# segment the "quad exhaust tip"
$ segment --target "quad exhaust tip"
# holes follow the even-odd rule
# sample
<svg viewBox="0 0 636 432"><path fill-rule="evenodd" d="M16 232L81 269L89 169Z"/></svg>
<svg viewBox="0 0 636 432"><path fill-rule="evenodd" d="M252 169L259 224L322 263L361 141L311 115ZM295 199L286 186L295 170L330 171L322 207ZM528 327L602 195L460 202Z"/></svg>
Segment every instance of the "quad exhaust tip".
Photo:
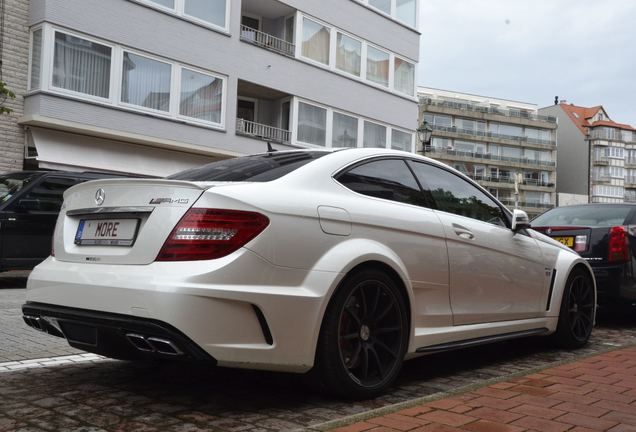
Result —
<svg viewBox="0 0 636 432"><path fill-rule="evenodd" d="M134 333L129 333L125 336L133 346L137 349L144 352L154 353L154 352L166 355L175 356L179 356L184 354L172 341L165 339L154 337L146 337L146 336Z"/></svg>
<svg viewBox="0 0 636 432"><path fill-rule="evenodd" d="M41 318L39 317L25 315L24 314L23 319L27 325L40 331L45 332L46 332L46 328Z"/></svg>

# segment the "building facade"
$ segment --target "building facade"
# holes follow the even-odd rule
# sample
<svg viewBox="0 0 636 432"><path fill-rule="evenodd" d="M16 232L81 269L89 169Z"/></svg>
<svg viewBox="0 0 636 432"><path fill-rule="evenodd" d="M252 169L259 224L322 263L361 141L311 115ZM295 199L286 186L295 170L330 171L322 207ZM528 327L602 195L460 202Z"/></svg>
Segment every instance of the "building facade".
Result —
<svg viewBox="0 0 636 432"><path fill-rule="evenodd" d="M559 182L557 190L560 198L572 195L580 197L577 202L607 203L636 202L636 129L628 125L612 121L602 106L590 107L583 107L563 102L540 110L544 114L559 117L559 165L558 170Z"/></svg>
<svg viewBox="0 0 636 432"><path fill-rule="evenodd" d="M512 208L516 206L531 215L537 215L554 206L556 198L556 139L557 121L555 117L539 115L537 105L443 90L419 87L418 92L420 103L420 121L425 122L433 129L431 143L422 150L425 155L446 163L474 179L502 202Z"/></svg>
<svg viewBox="0 0 636 432"><path fill-rule="evenodd" d="M418 0L32 0L27 18L28 62L23 113L19 122L25 133L27 167L79 170L101 170L165 175L212 160L265 151L268 143L281 150L302 147L387 147L414 151L417 122L416 69L419 54Z"/></svg>

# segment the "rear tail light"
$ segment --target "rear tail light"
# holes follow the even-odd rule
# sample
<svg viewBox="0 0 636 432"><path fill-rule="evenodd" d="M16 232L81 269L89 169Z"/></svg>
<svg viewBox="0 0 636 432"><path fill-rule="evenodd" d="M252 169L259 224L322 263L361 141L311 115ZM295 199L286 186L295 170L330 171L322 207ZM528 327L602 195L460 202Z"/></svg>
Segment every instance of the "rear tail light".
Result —
<svg viewBox="0 0 636 432"><path fill-rule="evenodd" d="M617 226L610 228L609 235L608 262L618 263L628 261L630 257L627 233L624 227L620 226Z"/></svg>
<svg viewBox="0 0 636 432"><path fill-rule="evenodd" d="M574 250L577 252L584 252L587 248L587 236L585 235L578 235L575 237L574 244Z"/></svg>
<svg viewBox="0 0 636 432"><path fill-rule="evenodd" d="M215 259L228 255L242 247L262 232L269 225L269 219L260 213L242 211L211 209L190 209L183 217L173 230L163 246L156 259L158 261L187 261Z"/></svg>

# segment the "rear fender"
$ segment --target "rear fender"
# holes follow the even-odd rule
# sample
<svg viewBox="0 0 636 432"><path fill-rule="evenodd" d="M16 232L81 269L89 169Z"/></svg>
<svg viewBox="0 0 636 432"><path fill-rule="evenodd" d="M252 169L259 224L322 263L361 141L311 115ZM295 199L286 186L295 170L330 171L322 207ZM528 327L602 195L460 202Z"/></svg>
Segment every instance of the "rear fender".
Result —
<svg viewBox="0 0 636 432"><path fill-rule="evenodd" d="M596 283L591 266L583 259L571 252L565 251L561 251L558 256L555 267L556 269L556 276L553 293L550 301L550 305L547 312L547 316L550 317L558 318L562 302L564 292L567 280L570 274L575 267L582 267L588 272L594 285L595 297L595 303L596 301ZM555 328L550 330L556 330L556 319L555 322Z"/></svg>

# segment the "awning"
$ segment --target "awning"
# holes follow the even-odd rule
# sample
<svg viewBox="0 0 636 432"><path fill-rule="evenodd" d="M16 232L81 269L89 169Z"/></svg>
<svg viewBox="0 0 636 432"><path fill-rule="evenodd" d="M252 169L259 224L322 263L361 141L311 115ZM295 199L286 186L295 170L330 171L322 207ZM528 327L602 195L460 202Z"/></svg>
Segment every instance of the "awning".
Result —
<svg viewBox="0 0 636 432"><path fill-rule="evenodd" d="M101 138L48 129L32 127L27 130L29 143L34 146L37 152L36 159L40 168L70 171L105 171L129 173L157 176L166 176L190 168L208 163L215 160L211 157L135 144Z"/></svg>

